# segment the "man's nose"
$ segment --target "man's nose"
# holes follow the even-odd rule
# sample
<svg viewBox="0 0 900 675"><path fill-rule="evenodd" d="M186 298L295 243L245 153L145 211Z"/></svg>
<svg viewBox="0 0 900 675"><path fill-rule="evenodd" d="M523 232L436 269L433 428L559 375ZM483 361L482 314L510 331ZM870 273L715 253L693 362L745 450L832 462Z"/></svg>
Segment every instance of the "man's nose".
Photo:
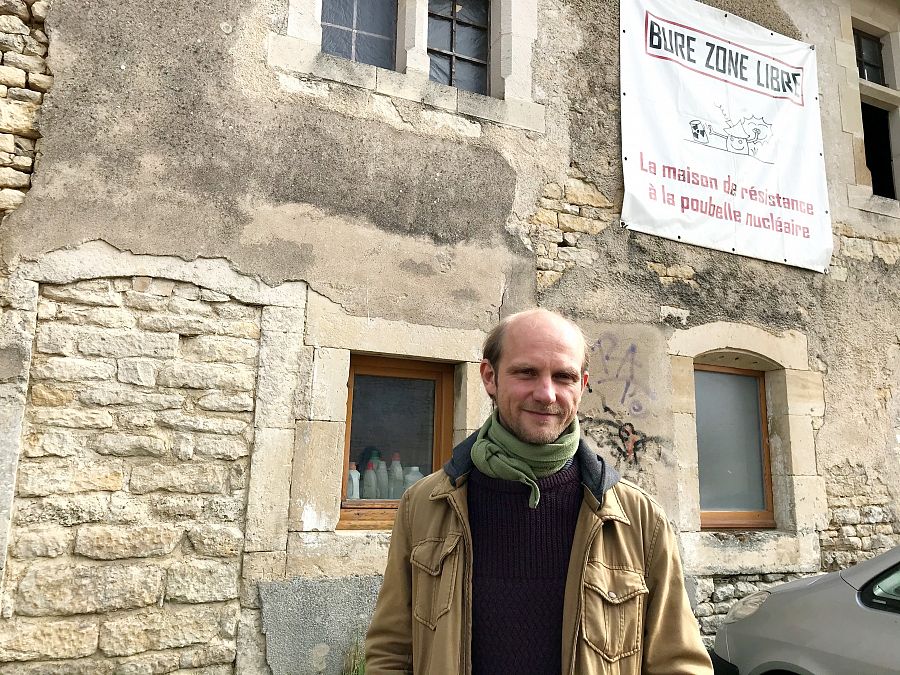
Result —
<svg viewBox="0 0 900 675"><path fill-rule="evenodd" d="M540 378L536 384L533 396L539 403L550 404L555 402L556 396L555 389L552 378L548 377L546 378Z"/></svg>

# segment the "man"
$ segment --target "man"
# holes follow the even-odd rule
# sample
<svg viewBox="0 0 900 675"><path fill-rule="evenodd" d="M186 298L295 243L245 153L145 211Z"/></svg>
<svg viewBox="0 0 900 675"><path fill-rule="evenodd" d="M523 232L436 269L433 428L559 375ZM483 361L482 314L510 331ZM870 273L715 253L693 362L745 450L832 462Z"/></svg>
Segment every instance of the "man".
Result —
<svg viewBox="0 0 900 675"><path fill-rule="evenodd" d="M639 488L622 480L581 440L576 412L588 380L588 347L579 327L559 315L539 308L507 317L487 336L481 368L482 381L495 409L482 428L455 448L450 462L409 489L400 500L384 580L366 642L366 674L470 675L712 674L712 669L686 598L675 536L660 507Z"/></svg>

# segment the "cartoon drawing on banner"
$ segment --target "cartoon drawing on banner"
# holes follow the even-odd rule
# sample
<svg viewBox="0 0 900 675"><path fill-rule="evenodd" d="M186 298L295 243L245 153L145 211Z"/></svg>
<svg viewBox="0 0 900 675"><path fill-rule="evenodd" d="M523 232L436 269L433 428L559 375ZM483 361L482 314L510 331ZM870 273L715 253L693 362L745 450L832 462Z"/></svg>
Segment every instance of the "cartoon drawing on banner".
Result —
<svg viewBox="0 0 900 675"><path fill-rule="evenodd" d="M717 105L728 124L718 131L713 125L698 119L692 119L689 124L692 138L686 140L731 153L751 156L760 161L767 164L775 163L758 156L759 151L772 137L772 126L762 116L758 117L754 115L743 117L737 121L733 121L723 106Z"/></svg>

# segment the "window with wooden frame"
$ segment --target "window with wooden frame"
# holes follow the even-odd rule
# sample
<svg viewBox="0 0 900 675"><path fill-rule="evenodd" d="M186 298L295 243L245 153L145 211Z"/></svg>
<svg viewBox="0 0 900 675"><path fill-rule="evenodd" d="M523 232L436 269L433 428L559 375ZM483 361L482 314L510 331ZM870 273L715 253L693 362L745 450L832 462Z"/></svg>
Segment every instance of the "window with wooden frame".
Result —
<svg viewBox="0 0 900 675"><path fill-rule="evenodd" d="M348 389L347 415L340 529L388 529L392 526L401 495L414 482L439 469L450 457L452 450L454 379L454 364L365 355L351 355Z"/></svg>
<svg viewBox="0 0 900 675"><path fill-rule="evenodd" d="M739 529L775 528L765 389L765 374L760 371L694 363L699 482L700 488L701 527L708 529L741 528Z"/></svg>

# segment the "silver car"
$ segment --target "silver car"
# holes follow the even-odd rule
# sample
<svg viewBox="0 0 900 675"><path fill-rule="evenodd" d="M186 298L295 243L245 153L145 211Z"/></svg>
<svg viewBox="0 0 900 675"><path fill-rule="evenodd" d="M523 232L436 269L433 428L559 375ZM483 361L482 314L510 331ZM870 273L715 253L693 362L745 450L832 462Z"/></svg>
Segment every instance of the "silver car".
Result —
<svg viewBox="0 0 900 675"><path fill-rule="evenodd" d="M900 672L900 546L886 553L842 571L793 581L743 598L733 606L716 636L713 659L717 675L770 675L790 673L804 675L882 675Z"/></svg>

